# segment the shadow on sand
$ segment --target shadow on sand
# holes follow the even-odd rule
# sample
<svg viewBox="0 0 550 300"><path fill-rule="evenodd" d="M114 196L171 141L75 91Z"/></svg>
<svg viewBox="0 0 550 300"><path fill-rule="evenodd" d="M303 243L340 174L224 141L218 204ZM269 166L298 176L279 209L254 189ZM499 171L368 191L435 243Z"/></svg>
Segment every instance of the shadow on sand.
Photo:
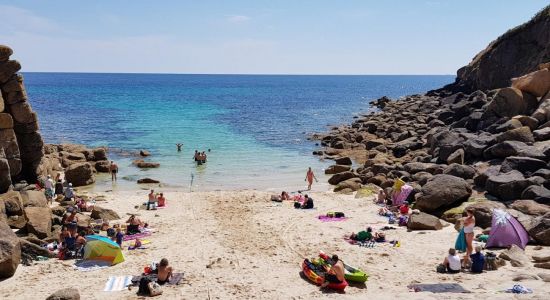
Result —
<svg viewBox="0 0 550 300"><path fill-rule="evenodd" d="M416 292L422 292L443 293L471 293L471 291L464 289L460 284L454 283L438 283L434 284L412 284L407 287L412 289Z"/></svg>

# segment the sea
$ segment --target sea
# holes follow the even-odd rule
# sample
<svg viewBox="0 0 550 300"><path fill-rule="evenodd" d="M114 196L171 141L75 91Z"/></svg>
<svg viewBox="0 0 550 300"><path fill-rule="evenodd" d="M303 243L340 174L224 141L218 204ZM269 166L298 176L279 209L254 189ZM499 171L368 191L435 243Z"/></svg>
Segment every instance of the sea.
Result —
<svg viewBox="0 0 550 300"><path fill-rule="evenodd" d="M370 112L372 108L368 103L384 95L393 98L425 92L452 82L455 77L450 75L418 76L380 76L240 75L138 74L62 73L24 73L25 84L32 107L38 114L41 133L46 143L77 143L93 147L107 145L109 158L118 163L120 170L118 181L113 184L108 174L97 174L95 185L89 188L96 191L145 189L150 187L136 184L137 179L148 177L161 181L160 189L200 191L251 189L278 191L296 191L306 189L305 176L308 167L312 168L320 182L314 183L313 190L325 190L329 188L324 170L332 163L311 154L318 148L315 141L307 140L312 133L325 132L335 125L352 122L354 116ZM148 150L152 155L145 160L161 163L159 168L142 170L133 166L132 161L139 150ZM208 162L198 167L193 159L194 150L207 151ZM177 152L176 143L183 143L182 152Z"/></svg>

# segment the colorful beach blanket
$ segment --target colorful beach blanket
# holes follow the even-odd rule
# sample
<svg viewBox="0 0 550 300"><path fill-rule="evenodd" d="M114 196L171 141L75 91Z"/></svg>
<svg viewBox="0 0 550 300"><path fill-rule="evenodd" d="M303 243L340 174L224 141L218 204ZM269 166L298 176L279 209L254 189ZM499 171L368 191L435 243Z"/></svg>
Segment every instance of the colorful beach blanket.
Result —
<svg viewBox="0 0 550 300"><path fill-rule="evenodd" d="M348 219L347 217L335 218L337 217L329 217L325 215L319 215L318 218L321 222L333 222L344 221Z"/></svg>
<svg viewBox="0 0 550 300"><path fill-rule="evenodd" d="M141 239L145 237L149 236L153 233L149 232L141 232L143 233L139 233L131 235L124 235L123 239L124 241L135 240L137 238Z"/></svg>
<svg viewBox="0 0 550 300"><path fill-rule="evenodd" d="M132 285L132 280L133 276L109 276L109 278L106 283L103 291L112 292L125 290L131 283Z"/></svg>
<svg viewBox="0 0 550 300"><path fill-rule="evenodd" d="M147 274L149 275L144 275L134 276L132 280L132 285L139 285L141 278L146 277L150 279L152 281L157 281L157 274ZM184 273L173 273L171 278L170 281L165 284L169 285L178 285L183 278L184 277Z"/></svg>

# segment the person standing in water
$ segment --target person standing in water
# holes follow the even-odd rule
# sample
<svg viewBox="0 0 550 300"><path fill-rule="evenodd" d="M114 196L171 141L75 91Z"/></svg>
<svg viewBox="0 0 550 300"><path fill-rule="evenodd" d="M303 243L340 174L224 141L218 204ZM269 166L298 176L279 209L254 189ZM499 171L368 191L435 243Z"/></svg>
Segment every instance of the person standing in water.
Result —
<svg viewBox="0 0 550 300"><path fill-rule="evenodd" d="M180 152L181 152L181 147L182 149L183 144L179 143L176 144L177 148L177 151Z"/></svg>
<svg viewBox="0 0 550 300"><path fill-rule="evenodd" d="M109 167L109 172L111 173L112 177L112 181L117 181L117 179L118 168L117 164L113 162L115 161L111 161L111 163Z"/></svg>
<svg viewBox="0 0 550 300"><path fill-rule="evenodd" d="M316 177L311 169L311 167L309 167L307 172L306 175L305 182L307 179L308 185L308 190L311 190L311 188L314 178L317 183L318 181Z"/></svg>

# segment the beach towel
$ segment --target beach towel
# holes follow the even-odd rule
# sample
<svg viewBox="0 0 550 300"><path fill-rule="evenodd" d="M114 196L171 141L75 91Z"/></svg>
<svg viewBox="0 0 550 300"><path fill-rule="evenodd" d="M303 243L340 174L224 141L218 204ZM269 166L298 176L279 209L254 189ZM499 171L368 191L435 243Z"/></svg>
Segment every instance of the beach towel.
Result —
<svg viewBox="0 0 550 300"><path fill-rule="evenodd" d="M145 237L149 236L153 233L149 232L142 232L140 233L139 233L131 235L126 235L123 237L123 241L135 240L137 238L141 239Z"/></svg>
<svg viewBox="0 0 550 300"><path fill-rule="evenodd" d="M344 221L348 219L347 217L335 218L337 217L329 217L325 215L319 215L318 218L321 222L333 222Z"/></svg>
<svg viewBox="0 0 550 300"><path fill-rule="evenodd" d="M466 241L464 231L464 229L462 228L459 233L456 240L455 245L455 249L458 251L462 252L466 251L467 246L466 245Z"/></svg>
<svg viewBox="0 0 550 300"><path fill-rule="evenodd" d="M142 277L146 277L155 282L157 281L157 274L147 274L149 275L144 275L134 276L131 281L132 285L137 286L135 285L139 285L139 283ZM173 273L171 279L170 277L170 281L165 284L167 285L178 285L183 278L184 277L184 273Z"/></svg>
<svg viewBox="0 0 550 300"><path fill-rule="evenodd" d="M73 268L79 271L87 272L92 271L103 269L110 267L112 264L111 262L98 260L77 260L73 266Z"/></svg>
<svg viewBox="0 0 550 300"><path fill-rule="evenodd" d="M109 278L106 283L103 291L111 292L118 291L122 291L126 289L131 283L132 285L132 280L133 276L109 276Z"/></svg>
<svg viewBox="0 0 550 300"><path fill-rule="evenodd" d="M404 184L401 188L400 192L396 192L393 197L392 200L392 205L395 206L399 206L403 204L408 197L411 192L413 191L413 187L407 184Z"/></svg>

